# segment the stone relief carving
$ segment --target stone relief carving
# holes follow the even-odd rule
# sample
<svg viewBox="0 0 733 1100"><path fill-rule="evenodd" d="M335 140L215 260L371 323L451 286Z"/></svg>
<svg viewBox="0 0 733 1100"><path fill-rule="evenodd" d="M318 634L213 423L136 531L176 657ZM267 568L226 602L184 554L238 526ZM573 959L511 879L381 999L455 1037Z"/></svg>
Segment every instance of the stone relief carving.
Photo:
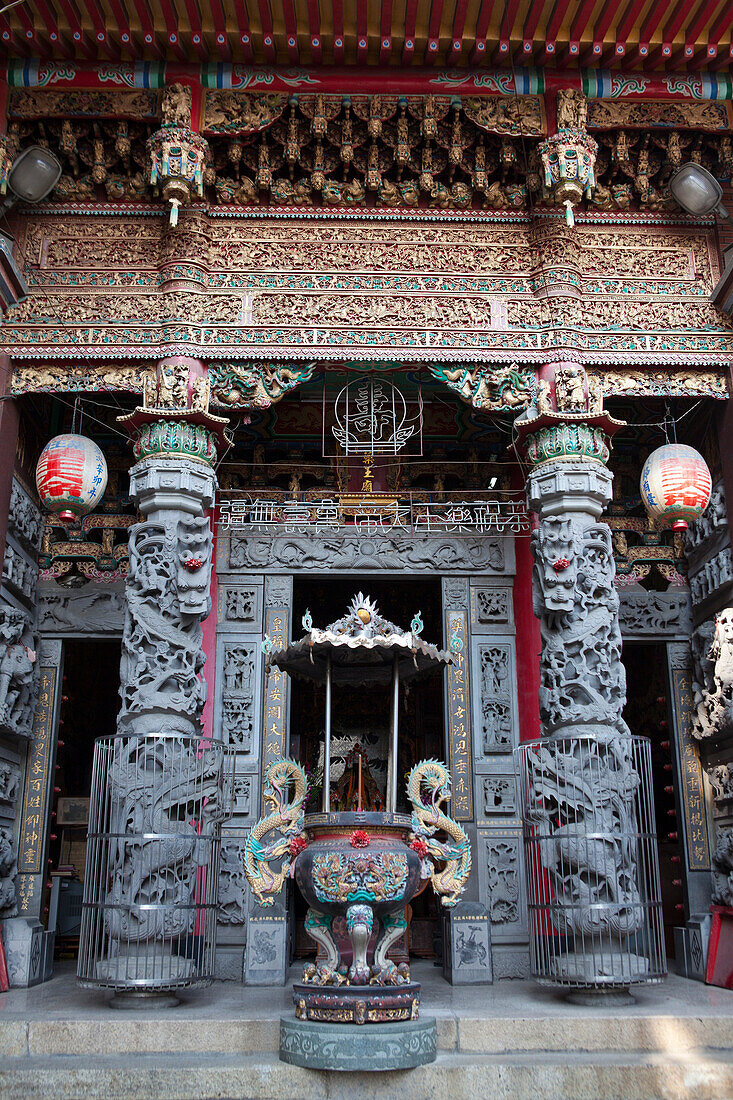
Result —
<svg viewBox="0 0 733 1100"><path fill-rule="evenodd" d="M483 778L484 815L488 816L495 814L513 814L517 813L515 782L513 776L503 777L493 777Z"/></svg>
<svg viewBox="0 0 733 1100"><path fill-rule="evenodd" d="M235 775L233 785L233 814L240 816L249 816L252 804L252 786L253 780L252 776L246 775Z"/></svg>
<svg viewBox="0 0 733 1100"><path fill-rule="evenodd" d="M254 680L256 647L252 644L226 644L223 651L223 685L221 727L221 736L231 746L241 753L251 753L254 724Z"/></svg>
<svg viewBox="0 0 733 1100"><path fill-rule="evenodd" d="M206 695L206 683L200 676L205 660L202 645L201 617L208 614L211 599L199 579L210 575L212 540L208 520L179 520L177 528L149 522L132 527L130 537L130 564L126 592L126 611L121 668L121 724L128 732L144 732L149 726L143 715L175 713L181 732L194 732ZM194 559L190 573L184 564L193 544L199 557ZM152 724L160 726L159 718Z"/></svg>
<svg viewBox="0 0 733 1100"><path fill-rule="evenodd" d="M494 572L501 573L506 569L505 549L501 539L484 538L480 540L460 539L406 539L377 537L326 539L317 542L307 538L281 536L275 538L230 536L229 565L231 569L261 569L278 566L292 572L313 569L365 570L401 570L407 568L431 573L455 570Z"/></svg>
<svg viewBox="0 0 733 1100"><path fill-rule="evenodd" d="M30 602L34 602L38 571L38 565L32 560L17 546L8 541L6 545L3 566L3 580L18 591Z"/></svg>
<svg viewBox="0 0 733 1100"><path fill-rule="evenodd" d="M442 584L443 588L444 605L450 607L461 609L466 607L467 603L467 585L465 580L461 578L449 578L443 578Z"/></svg>
<svg viewBox="0 0 733 1100"><path fill-rule="evenodd" d="M720 531L726 531L728 522L724 489L722 481L717 481L713 487L709 503L701 517L694 523L690 525L685 533L685 548L688 553L693 550L697 550L713 539Z"/></svg>
<svg viewBox="0 0 733 1100"><path fill-rule="evenodd" d="M713 857L714 876L716 888L711 900L715 905L733 906L733 830L727 830L722 832L719 837Z"/></svg>
<svg viewBox="0 0 733 1100"><path fill-rule="evenodd" d="M631 592L623 590L620 595L619 617L622 634L663 634L667 636L674 633L689 634L691 624L689 595L685 592L657 592L653 591Z"/></svg>
<svg viewBox="0 0 733 1100"><path fill-rule="evenodd" d="M535 560L534 602L536 615L540 619L543 648L541 668L540 713L545 733L550 734L560 727L612 726L621 733L629 733L621 716L626 697L625 673L621 660L621 636L618 619L619 599L614 583L615 569L610 529L605 524L592 524L584 528L580 519L551 516L542 520L540 529L532 535L532 550Z"/></svg>
<svg viewBox="0 0 733 1100"><path fill-rule="evenodd" d="M733 800L733 766L730 764L720 764L709 768L708 773L709 780L713 791L713 797L716 802L725 802Z"/></svg>
<svg viewBox="0 0 733 1100"><path fill-rule="evenodd" d="M222 592L223 617L228 621L240 623L253 623L255 619L257 603L257 591L253 589L225 586Z"/></svg>
<svg viewBox="0 0 733 1100"><path fill-rule="evenodd" d="M0 827L0 918L9 918L16 914L15 876L17 872L17 867L13 852L13 837L11 829Z"/></svg>
<svg viewBox="0 0 733 1100"><path fill-rule="evenodd" d="M507 622L510 617L510 603L511 593L508 589L500 588L491 588L487 589L477 589L475 594L476 604L476 617L478 622L482 624L490 624Z"/></svg>
<svg viewBox="0 0 733 1100"><path fill-rule="evenodd" d="M730 548L726 548L704 563L696 574L690 577L690 589L693 601L697 604L708 598L724 585L733 581L733 561Z"/></svg>
<svg viewBox="0 0 733 1100"><path fill-rule="evenodd" d="M716 617L701 624L695 631L692 638L695 675L693 682L693 693L695 712L692 727L693 736L699 739L721 736L729 732L733 724L733 606L720 612Z"/></svg>
<svg viewBox="0 0 733 1100"><path fill-rule="evenodd" d="M42 632L55 633L121 633L124 620L125 599L123 592L112 590L103 590L95 584L90 591L79 590L65 594L56 587L52 590L41 590L38 603L39 628Z"/></svg>
<svg viewBox="0 0 733 1100"><path fill-rule="evenodd" d="M507 643L478 646L480 669L482 751L484 755L511 752L513 747L512 738L512 687L510 677L510 647Z"/></svg>
<svg viewBox="0 0 733 1100"><path fill-rule="evenodd" d="M519 862L517 842L511 839L486 839L486 856L488 869L489 913L492 924L507 924L516 922L519 917Z"/></svg>
<svg viewBox="0 0 733 1100"><path fill-rule="evenodd" d="M9 761L4 761L0 760L0 800L12 804L16 801L19 792L20 776L20 771L18 767Z"/></svg>
<svg viewBox="0 0 733 1100"><path fill-rule="evenodd" d="M27 543L34 551L38 550L41 535L43 528L43 518L40 510L18 480L14 478L12 484L9 515L9 527L15 537Z"/></svg>
<svg viewBox="0 0 733 1100"><path fill-rule="evenodd" d="M12 608L0 608L0 729L20 737L31 738L38 686L38 664L37 659L38 637L32 632L27 614Z"/></svg>
<svg viewBox="0 0 733 1100"><path fill-rule="evenodd" d="M265 603L267 608L280 607L289 607L292 596L292 580L288 577L268 577L266 582L265 591Z"/></svg>
<svg viewBox="0 0 733 1100"><path fill-rule="evenodd" d="M217 918L219 924L242 925L246 921L245 904L246 881L242 861L240 844L235 841L230 843L223 840L220 849L219 880L218 911Z"/></svg>

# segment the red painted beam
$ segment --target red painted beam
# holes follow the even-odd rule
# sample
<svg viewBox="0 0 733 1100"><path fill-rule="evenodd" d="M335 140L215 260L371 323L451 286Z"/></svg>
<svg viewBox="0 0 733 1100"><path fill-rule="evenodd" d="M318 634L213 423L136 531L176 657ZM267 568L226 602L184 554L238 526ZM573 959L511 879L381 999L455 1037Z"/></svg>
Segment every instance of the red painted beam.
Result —
<svg viewBox="0 0 733 1100"><path fill-rule="evenodd" d="M392 24L393 0L382 0L380 20L380 65L388 65L391 57L392 43Z"/></svg>
<svg viewBox="0 0 733 1100"><path fill-rule="evenodd" d="M530 8L527 18L524 24L522 34L523 38L522 47L520 52L518 58L520 64L527 64L531 59L534 48L534 36L540 19L544 11L544 7L542 3L533 3Z"/></svg>
<svg viewBox="0 0 733 1100"><path fill-rule="evenodd" d="M368 59L368 17L367 0L356 0L356 19L357 41L357 63L362 64L366 64Z"/></svg>
<svg viewBox="0 0 733 1100"><path fill-rule="evenodd" d="M221 0L209 0L214 24L216 48L222 60L227 61L231 60L231 51L228 39L226 20Z"/></svg>
<svg viewBox="0 0 733 1100"><path fill-rule="evenodd" d="M300 58L297 34L297 20L295 11L294 0L282 0L284 22L286 34L286 46L290 60L295 64L299 63Z"/></svg>
<svg viewBox="0 0 733 1100"><path fill-rule="evenodd" d="M188 19L192 35L192 43L197 54L202 61L206 62L209 56L204 37L200 13L195 0L184 0Z"/></svg>
<svg viewBox="0 0 733 1100"><path fill-rule="evenodd" d="M411 65L414 56L417 9L418 0L407 0L405 16L405 37L403 45L402 64Z"/></svg>
<svg viewBox="0 0 733 1100"><path fill-rule="evenodd" d="M343 17L343 0L332 0L332 6L333 28L334 38L333 42L334 64L343 64L345 53L344 24Z"/></svg>
<svg viewBox="0 0 733 1100"><path fill-rule="evenodd" d="M478 63L484 60L487 56L486 39L491 18L496 0L482 0L476 24L475 37L475 44L470 56L469 60L471 64Z"/></svg>
<svg viewBox="0 0 733 1100"><path fill-rule="evenodd" d="M469 0L457 0L452 31L452 36L451 45L447 59L448 65L456 61L463 49L463 37Z"/></svg>
<svg viewBox="0 0 733 1100"><path fill-rule="evenodd" d="M115 60L119 59L120 51L115 49L110 42L108 36L108 28L103 18L96 0L84 0L84 5L93 25L95 34L95 38L98 50L102 50L110 60Z"/></svg>
<svg viewBox="0 0 733 1100"><path fill-rule="evenodd" d="M584 0L580 9L577 14L573 23L570 28L567 54L571 61L577 62L580 52L580 43L595 6L595 0Z"/></svg>
<svg viewBox="0 0 733 1100"><path fill-rule="evenodd" d="M512 32L519 8L520 0L504 0L504 7L503 16L500 26L500 35L498 47L495 53L495 57L502 62L507 62L510 54L510 41Z"/></svg>
<svg viewBox="0 0 733 1100"><path fill-rule="evenodd" d="M52 51L57 49L68 57L74 57L74 51L67 37L61 34L55 14L47 5L44 0L36 0L36 7L46 27Z"/></svg>
<svg viewBox="0 0 733 1100"><path fill-rule="evenodd" d="M320 17L320 12L318 0L308 0L308 14L310 37L310 47L312 64L320 64L322 59L322 41Z"/></svg>
<svg viewBox="0 0 733 1100"><path fill-rule="evenodd" d="M23 29L20 33L30 48L36 52L40 52L47 56L50 54L50 46L46 44L44 39L39 39L33 21L22 3L13 9L22 25Z"/></svg>
<svg viewBox="0 0 733 1100"><path fill-rule="evenodd" d="M429 64L433 64L437 61L440 42L440 28L443 14L444 0L432 0L431 11L428 27L428 40L426 48L425 61Z"/></svg>
<svg viewBox="0 0 733 1100"><path fill-rule="evenodd" d="M125 10L120 0L109 0L110 6L117 25L117 30L123 49L132 53L132 36L128 18Z"/></svg>
<svg viewBox="0 0 733 1100"><path fill-rule="evenodd" d="M59 4L68 22L70 28L75 50L80 51L86 55L90 60L96 59L97 53L95 46L89 39L83 29L75 9L69 0L59 0Z"/></svg>
<svg viewBox="0 0 733 1100"><path fill-rule="evenodd" d="M186 61L187 56L180 42L180 37L178 27L178 14L172 6L170 0L161 0L160 8L166 25L167 41L170 47L175 54L179 61ZM85 0L86 4L90 2L93 4L96 0Z"/></svg>
<svg viewBox="0 0 733 1100"><path fill-rule="evenodd" d="M163 54L156 40L155 33L155 29L145 0L132 0L139 19L143 36L144 48L155 54L158 58L162 58Z"/></svg>
<svg viewBox="0 0 733 1100"><path fill-rule="evenodd" d="M240 38L242 53L245 62L249 62L253 60L252 39L251 30L247 11L243 0L233 0L234 7Z"/></svg>
<svg viewBox="0 0 733 1100"><path fill-rule="evenodd" d="M10 46L23 57L31 55L31 47L28 41L13 31L8 21L4 16L0 16L0 42L6 47Z"/></svg>
<svg viewBox="0 0 733 1100"><path fill-rule="evenodd" d="M274 34L272 18L268 0L258 0L258 7L262 28L263 35L262 39L264 52L268 61L272 62L276 62L276 51L274 41Z"/></svg>
<svg viewBox="0 0 733 1100"><path fill-rule="evenodd" d="M670 61L672 53L672 43L677 33L684 23L691 11L694 5L694 0L678 0L667 23L664 26L662 32L662 40L661 55L664 60Z"/></svg>
<svg viewBox="0 0 733 1100"><path fill-rule="evenodd" d="M616 46L615 53L620 58L624 56L626 52L626 42L629 34L638 21L645 4L645 0L629 0L629 1L616 29Z"/></svg>
<svg viewBox="0 0 733 1100"><path fill-rule="evenodd" d="M651 39L658 27L662 18L668 10L669 6L668 0L659 0L650 10L643 25L640 29L639 50L640 57L645 60L649 55L649 46Z"/></svg>

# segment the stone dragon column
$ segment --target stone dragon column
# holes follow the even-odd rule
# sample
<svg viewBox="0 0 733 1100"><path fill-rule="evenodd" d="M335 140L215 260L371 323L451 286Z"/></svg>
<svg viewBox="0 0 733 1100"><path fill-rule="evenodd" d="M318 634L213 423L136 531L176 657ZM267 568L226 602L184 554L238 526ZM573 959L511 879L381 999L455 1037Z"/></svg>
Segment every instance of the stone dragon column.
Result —
<svg viewBox="0 0 733 1100"><path fill-rule="evenodd" d="M124 990L129 985L159 989L184 984L201 973L185 944L200 936L203 907L196 908L207 890L203 839L217 834L223 799L222 754L202 736L201 717L206 696L202 620L209 614L213 540L207 509L213 505L216 486L214 463L224 441L224 419L209 414L209 383L203 363L180 355L162 360L145 383L142 406L119 420L131 432L136 462L130 472L130 495L144 518L131 529L122 653L118 737L110 740L107 760L100 766L97 796L90 813L90 867L102 863L96 897L86 894L79 979ZM110 848L95 852L93 814L99 813L99 831L111 834ZM109 806L109 825L102 815Z"/></svg>
<svg viewBox="0 0 733 1100"><path fill-rule="evenodd" d="M516 422L519 438L529 463L528 500L540 523L532 538L534 611L542 626L540 707L543 741L525 756L527 800L524 819L533 822L536 847L528 858L530 876L535 875L534 890L544 895L546 911L555 931L536 936L545 957L532 962L539 977L588 987L628 985L648 969L647 961L634 953L633 938L643 927L644 900L641 896L639 853L627 837L639 833L635 800L643 780L622 713L626 698L611 529L598 520L611 497L612 476L606 467L612 435L623 425L603 411L602 391L588 380L582 367L570 362L548 365L540 371L537 401Z"/></svg>

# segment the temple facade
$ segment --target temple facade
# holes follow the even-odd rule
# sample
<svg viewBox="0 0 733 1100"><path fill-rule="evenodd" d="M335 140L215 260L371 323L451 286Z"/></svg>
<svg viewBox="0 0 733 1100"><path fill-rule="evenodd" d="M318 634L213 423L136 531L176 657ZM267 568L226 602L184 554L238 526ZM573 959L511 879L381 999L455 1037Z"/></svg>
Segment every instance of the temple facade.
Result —
<svg viewBox="0 0 733 1100"><path fill-rule="evenodd" d="M23 37L28 4L0 19L6 51L0 95L3 176L31 145L54 152L63 172L42 202L7 204L8 250L25 286L8 297L0 333L4 392L0 406L0 632L0 923L11 986L36 985L80 946L82 893L97 865L87 847L95 738L162 732L224 746L199 788L222 840L213 877L195 903L216 924L212 975L252 985L284 984L289 965L313 955L307 907L290 884L265 908L248 885L242 853L255 825L269 813L267 769L288 756L310 777L306 812L317 813L329 778L332 808L355 810L374 811L389 809L390 700L380 686L335 686L329 769L323 754L325 688L267 668L269 651L338 620L359 592L390 621L454 655L452 661L401 695L393 812L409 812L406 778L419 759L445 760L451 779L450 815L469 839L473 865L460 901L448 911L427 891L414 897L392 959L432 958L454 985L530 976L533 870L523 842L520 746L544 736L647 737L651 744L646 786L662 902L652 971L705 980L712 913L733 905L733 569L730 512L733 478L729 401L733 330L729 314L710 300L725 273L726 224L682 212L667 185L683 162L702 165L728 190L733 166L733 82L726 66L639 26L634 61L602 32L587 41L542 16L543 42L484 26L441 34L417 4L426 34L306 28L310 46L284 23L237 32L169 29L162 4L153 37L122 30L79 31L87 51L27 50ZM686 530L656 526L643 507L639 481L648 455L669 442L700 451L713 478L710 505ZM36 491L36 460L52 437L81 434L100 446L109 474L103 498L81 518L48 512ZM112 891L117 906L169 905L191 886L174 851L145 871L121 856ZM552 882L589 909L632 880L638 853L627 849L611 875L582 857ZM555 799L612 832L592 768ZM183 764L158 807L167 828L185 820L193 797ZM146 765L138 760L123 793L131 806ZM594 897L577 900L590 877Z"/></svg>

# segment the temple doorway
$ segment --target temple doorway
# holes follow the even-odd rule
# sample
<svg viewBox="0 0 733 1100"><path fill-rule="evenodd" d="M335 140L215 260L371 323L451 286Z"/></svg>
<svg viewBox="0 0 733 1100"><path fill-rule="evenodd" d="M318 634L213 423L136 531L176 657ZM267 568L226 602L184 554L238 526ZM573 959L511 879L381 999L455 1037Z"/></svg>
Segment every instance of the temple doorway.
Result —
<svg viewBox="0 0 733 1100"><path fill-rule="evenodd" d="M655 814L658 843L665 944L668 959L675 958L674 927L684 923L682 880L681 844L685 841L677 827L676 793L674 789L674 762L672 741L668 721L669 708L666 666L666 648L664 644L650 644L626 642L622 651L627 681L627 702L623 715L632 733L649 738L651 742Z"/></svg>
<svg viewBox="0 0 733 1100"><path fill-rule="evenodd" d="M86 856L86 842L95 738L115 734L119 699L120 658L121 646L118 640L73 639L64 641L62 687L56 762L57 768L51 807L49 861L48 928L56 931L56 957L75 958L77 953Z"/></svg>
<svg viewBox="0 0 733 1100"><path fill-rule="evenodd" d="M358 781L358 754L362 759L362 809L384 810L385 803L391 698L385 686L373 684L360 687L333 685L332 716L331 808L353 810ZM302 616L309 610L315 626L323 627L345 615L353 596L360 592L374 600L382 616L406 630L419 610L424 624L422 638L443 648L441 579L437 577L404 578L350 576L335 578L311 577L293 578L293 637L300 636ZM397 813L411 813L405 791L407 774L417 760L445 757L444 675L440 670L413 685L403 685L400 692ZM290 754L304 764L312 785L307 812L316 812L321 808L325 702L325 685L293 679L291 683L290 722ZM437 959L442 953L442 925L433 891L424 889L408 907L407 945L399 941L389 955L397 961L407 961L408 956ZM303 928L307 906L296 889L291 906L293 955L302 957L315 954L314 944Z"/></svg>

